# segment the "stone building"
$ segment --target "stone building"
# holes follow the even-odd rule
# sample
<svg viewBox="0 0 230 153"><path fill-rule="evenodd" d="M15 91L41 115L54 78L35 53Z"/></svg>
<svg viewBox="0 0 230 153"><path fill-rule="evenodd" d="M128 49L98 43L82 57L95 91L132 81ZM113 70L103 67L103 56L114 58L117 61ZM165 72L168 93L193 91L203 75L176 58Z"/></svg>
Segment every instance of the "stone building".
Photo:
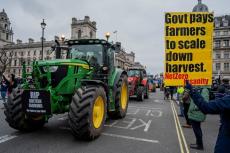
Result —
<svg viewBox="0 0 230 153"><path fill-rule="evenodd" d="M17 38L16 43L13 42L13 31L10 25L10 21L4 9L0 14L0 49L3 48L4 50L12 53L11 60L12 60L7 69L5 73L6 74L14 73L18 77L22 77L22 63L25 62L27 66L27 72L31 72L31 66L32 62L37 60L41 60L42 56L42 44L40 40L36 42L31 38L28 39L28 42L23 42ZM90 21L90 16L85 16L84 20L77 20L76 18L72 18L71 29L71 39L96 39L96 30L97 30L95 21ZM121 68L126 69L134 64L135 59L135 55L133 52L129 53L125 53L124 49L120 48L120 52L116 54L116 65ZM56 36L53 41L46 41L44 37L43 54L43 59L46 60L55 58L54 52L52 52L51 47L54 43L55 38L56 39L60 39ZM0 67L1 69L1 64Z"/></svg>
<svg viewBox="0 0 230 153"><path fill-rule="evenodd" d="M208 8L207 5L203 4L202 1L203 0L198 0L198 4L194 6L196 7L193 8L193 12L208 12Z"/></svg>
<svg viewBox="0 0 230 153"><path fill-rule="evenodd" d="M1 13L0 11L0 47L2 46L13 42L13 31L10 25L11 25L10 21L4 9L3 9Z"/></svg>
<svg viewBox="0 0 230 153"><path fill-rule="evenodd" d="M213 62L213 77L215 78L219 78L219 77L223 78L227 78L230 79L230 15L225 15L221 16L215 17L214 22L215 22L214 31L214 35Z"/></svg>
<svg viewBox="0 0 230 153"><path fill-rule="evenodd" d="M96 22L94 21L90 21L90 17L88 16L84 16L86 17L82 20L77 20L76 18L72 18L71 29L71 39L96 39L96 30L97 30L96 26Z"/></svg>
<svg viewBox="0 0 230 153"><path fill-rule="evenodd" d="M213 78L220 78L218 77L225 78L229 78L230 80L230 65L229 67L230 61L230 19L230 15L224 15L222 16L218 16L214 18L214 24L213 43ZM198 0L198 4L193 8L193 12L208 12L208 8L204 3L203 5L201 0Z"/></svg>

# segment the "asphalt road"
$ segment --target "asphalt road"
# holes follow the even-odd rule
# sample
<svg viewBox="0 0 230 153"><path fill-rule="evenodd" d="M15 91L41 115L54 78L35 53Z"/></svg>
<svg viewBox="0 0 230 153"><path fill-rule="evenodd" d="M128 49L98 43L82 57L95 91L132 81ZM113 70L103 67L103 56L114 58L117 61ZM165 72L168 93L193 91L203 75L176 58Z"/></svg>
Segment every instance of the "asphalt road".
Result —
<svg viewBox="0 0 230 153"><path fill-rule="evenodd" d="M3 113L3 109L0 109L0 153L189 153L195 153L199 151L189 149L189 144L195 142L195 138L192 129L182 129L180 125L184 123L184 118L178 118L175 111L177 111L178 107L175 102L163 100L163 92L158 91L150 95L150 99L146 100L143 102L139 102L132 98L129 103L128 114L124 119L118 120L107 120L103 133L98 139L88 142L78 140L73 137L68 126L67 114L58 115L53 117L44 127L44 128L38 131L30 133L22 133L10 128L5 121L5 117ZM205 150L201 153L209 153L213 152L219 125L219 116L208 116L206 122L202 125L204 137L204 144Z"/></svg>

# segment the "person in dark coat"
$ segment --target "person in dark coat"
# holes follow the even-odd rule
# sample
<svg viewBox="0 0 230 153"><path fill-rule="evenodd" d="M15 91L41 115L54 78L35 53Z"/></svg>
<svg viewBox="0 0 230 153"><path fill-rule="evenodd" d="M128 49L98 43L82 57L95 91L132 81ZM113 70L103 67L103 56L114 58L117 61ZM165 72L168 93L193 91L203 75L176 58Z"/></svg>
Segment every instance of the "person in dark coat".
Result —
<svg viewBox="0 0 230 153"><path fill-rule="evenodd" d="M1 82L0 88L1 86L0 90L1 88L1 96L4 104L6 101L6 97L7 89L7 85L5 81L3 79Z"/></svg>
<svg viewBox="0 0 230 153"><path fill-rule="evenodd" d="M12 93L13 89L15 89L17 86L17 80L15 79L15 75L13 74L11 74L10 77L9 81L3 74L3 79L5 80L8 87L8 91L7 89L8 95Z"/></svg>
<svg viewBox="0 0 230 153"><path fill-rule="evenodd" d="M190 94L190 95L194 102L201 111L205 114L220 114L221 122L220 129L219 127L219 132L216 143L215 148L215 153L229 153L230 149L230 95L225 95L214 100L212 100L207 103L204 99L199 93L198 91L194 90L193 89L189 82L187 88L191 91Z"/></svg>

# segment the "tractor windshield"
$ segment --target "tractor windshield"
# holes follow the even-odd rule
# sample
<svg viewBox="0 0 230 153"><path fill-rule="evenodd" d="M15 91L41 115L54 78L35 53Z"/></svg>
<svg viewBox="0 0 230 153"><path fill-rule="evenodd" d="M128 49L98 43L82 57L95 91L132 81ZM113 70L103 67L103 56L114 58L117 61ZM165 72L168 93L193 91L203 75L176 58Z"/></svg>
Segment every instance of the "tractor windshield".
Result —
<svg viewBox="0 0 230 153"><path fill-rule="evenodd" d="M72 59L76 59L87 60L92 66L95 65L103 65L103 54L102 56L103 50L103 46L100 44L88 44L86 45L82 44L78 44L80 45L75 45L71 46L70 53L71 60Z"/></svg>
<svg viewBox="0 0 230 153"><path fill-rule="evenodd" d="M136 77L134 76L139 77L140 75L140 74L139 70L129 70L128 72L128 76L132 77Z"/></svg>

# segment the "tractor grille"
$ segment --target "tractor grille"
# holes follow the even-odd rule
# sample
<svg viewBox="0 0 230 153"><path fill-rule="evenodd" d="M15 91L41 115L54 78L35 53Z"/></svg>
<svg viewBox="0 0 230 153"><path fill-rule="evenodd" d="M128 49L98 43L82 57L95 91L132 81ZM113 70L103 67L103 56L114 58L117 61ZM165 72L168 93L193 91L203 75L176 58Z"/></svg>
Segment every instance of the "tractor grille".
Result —
<svg viewBox="0 0 230 153"><path fill-rule="evenodd" d="M58 68L55 72L51 72L51 85L54 89L66 76L68 71L68 65L61 65L63 66L58 66ZM48 83L48 79L47 76L45 76L40 79L40 84L42 88L45 88L46 87ZM41 69L42 74L46 74L46 71L45 73L42 67L40 67L40 71Z"/></svg>

